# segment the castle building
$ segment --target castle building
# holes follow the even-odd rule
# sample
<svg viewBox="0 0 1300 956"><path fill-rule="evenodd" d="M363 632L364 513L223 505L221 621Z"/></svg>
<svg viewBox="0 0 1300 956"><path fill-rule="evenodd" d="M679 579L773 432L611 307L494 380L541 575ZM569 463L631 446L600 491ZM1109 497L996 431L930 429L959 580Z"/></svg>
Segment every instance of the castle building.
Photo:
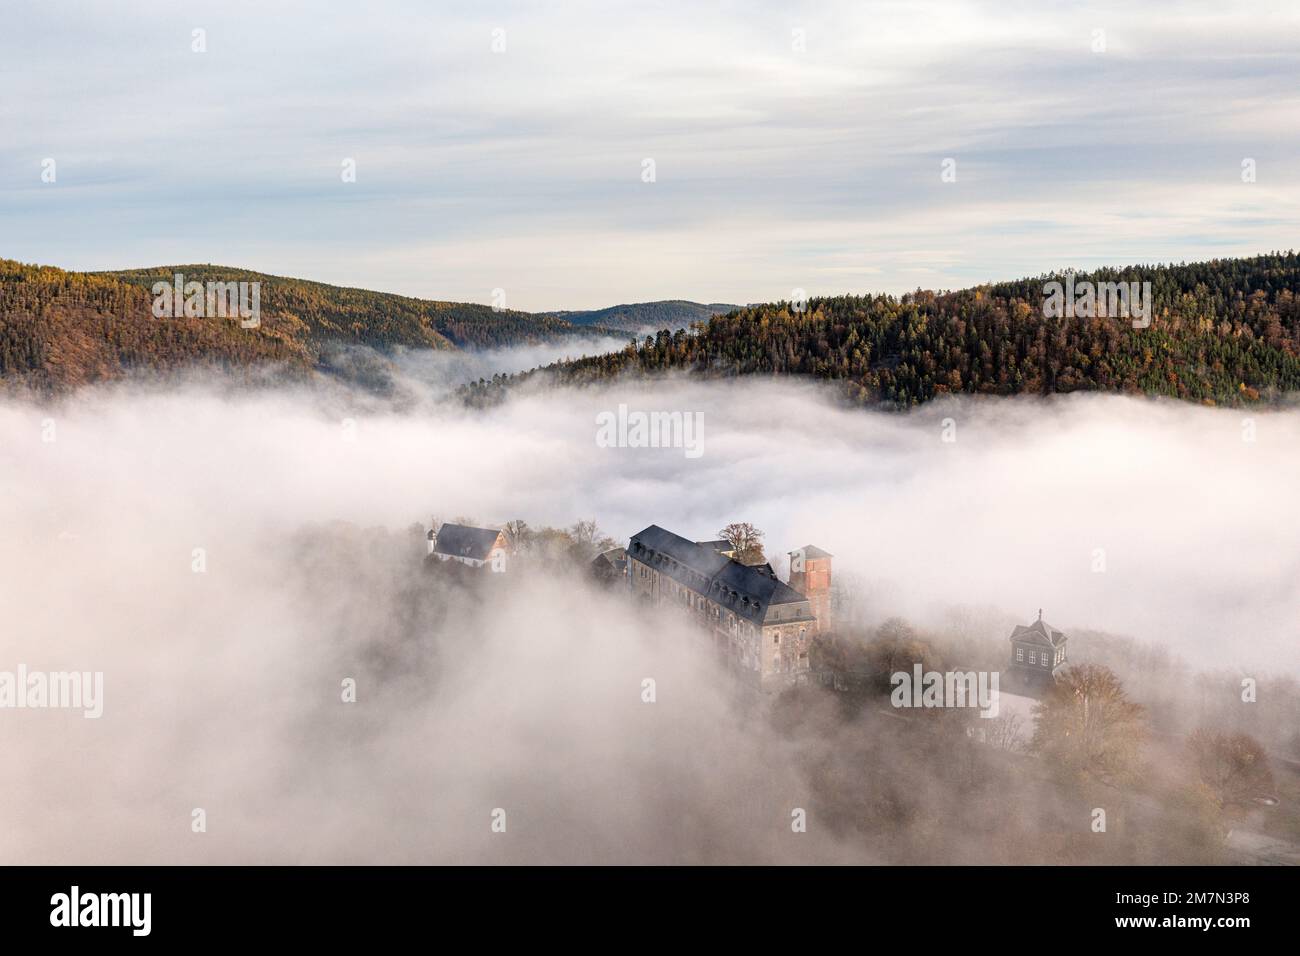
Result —
<svg viewBox="0 0 1300 956"><path fill-rule="evenodd" d="M474 567L489 567L491 572L506 573L511 548L508 540L502 529L478 528L444 522L436 531L432 529L427 533L428 553L442 561L454 561Z"/></svg>
<svg viewBox="0 0 1300 956"><path fill-rule="evenodd" d="M760 689L771 690L812 679L808 648L819 624L809 597L779 580L769 566L751 568L735 560L728 542L693 542L653 524L632 537L626 550L628 587L633 594L651 604L677 606L711 635L716 648L739 672ZM829 555L820 551L827 563L824 574L829 582Z"/></svg>
<svg viewBox="0 0 1300 956"><path fill-rule="evenodd" d="M832 554L810 544L802 548L789 553L790 567L790 586L803 593L809 600L821 631L831 630L831 568Z"/></svg>
<svg viewBox="0 0 1300 956"><path fill-rule="evenodd" d="M1067 639L1065 634L1044 622L1040 608L1037 621L1027 626L1016 625L1010 637L1011 649L1010 671L1032 684L1042 687L1048 686L1067 663L1066 649Z"/></svg>
<svg viewBox="0 0 1300 956"><path fill-rule="evenodd" d="M985 742L995 742L1003 748L1024 751L1032 741L1036 721L1035 707L1067 665L1066 635L1045 622L1040 608L1038 619L1029 625L1015 625L1010 638L1010 659L1008 667L1000 672L998 699L1002 727L986 726L986 721L976 721L967 731L969 735Z"/></svg>
<svg viewBox="0 0 1300 956"><path fill-rule="evenodd" d="M591 578L600 584L612 587L623 582L626 574L626 551L622 548L614 548L597 554L588 565L588 573Z"/></svg>

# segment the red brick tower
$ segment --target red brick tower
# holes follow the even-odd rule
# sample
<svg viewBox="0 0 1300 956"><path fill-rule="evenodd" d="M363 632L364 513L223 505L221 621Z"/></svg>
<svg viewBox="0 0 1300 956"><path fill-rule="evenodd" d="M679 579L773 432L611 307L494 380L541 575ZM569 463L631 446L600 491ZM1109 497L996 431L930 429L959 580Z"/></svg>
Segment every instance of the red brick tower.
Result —
<svg viewBox="0 0 1300 956"><path fill-rule="evenodd" d="M817 620L817 629L821 632L829 632L832 628L831 605L831 590L832 554L812 545L808 545L798 550L790 552L790 586L804 594L809 600Z"/></svg>

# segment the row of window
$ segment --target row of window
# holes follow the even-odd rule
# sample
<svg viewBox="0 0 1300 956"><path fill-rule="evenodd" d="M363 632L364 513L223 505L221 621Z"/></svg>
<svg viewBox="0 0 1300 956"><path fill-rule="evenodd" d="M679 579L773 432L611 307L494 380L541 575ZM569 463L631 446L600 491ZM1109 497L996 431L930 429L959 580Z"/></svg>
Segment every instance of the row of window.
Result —
<svg viewBox="0 0 1300 956"><path fill-rule="evenodd" d="M709 605L703 597L696 595L690 590L672 581L672 589L676 598L692 609L707 611ZM734 613L728 613L728 629L735 635L738 625L744 634L752 634L757 629L746 622L739 621ZM650 570L638 564L637 572L640 577L647 579L650 575ZM717 620L721 623L722 609L715 604L713 608ZM807 628L802 626L799 630L799 638L803 639L806 635ZM780 633L773 634L773 644L780 645ZM779 653L774 659L774 663L779 664ZM800 659L806 659L806 654L800 654Z"/></svg>
<svg viewBox="0 0 1300 956"><path fill-rule="evenodd" d="M1028 663L1032 665L1040 664L1044 666L1062 663L1064 656L1062 650L1057 649L1053 655L1046 650L1038 651L1030 649L1028 653ZM1023 663L1025 659L1025 648L1017 645L1016 652L1016 661ZM1055 658L1054 663L1051 657Z"/></svg>
<svg viewBox="0 0 1300 956"><path fill-rule="evenodd" d="M735 613L740 613L757 618L762 618L762 607L760 602L727 587L716 581L712 585L711 599L716 602L732 605ZM709 583L705 577L688 569L681 568L696 585L696 590L704 590ZM662 555L652 554L647 560L660 565L671 565L673 570L678 570L678 564L675 560ZM649 569L641 565L638 569L638 575L644 578L649 576ZM645 550L639 543L635 550Z"/></svg>

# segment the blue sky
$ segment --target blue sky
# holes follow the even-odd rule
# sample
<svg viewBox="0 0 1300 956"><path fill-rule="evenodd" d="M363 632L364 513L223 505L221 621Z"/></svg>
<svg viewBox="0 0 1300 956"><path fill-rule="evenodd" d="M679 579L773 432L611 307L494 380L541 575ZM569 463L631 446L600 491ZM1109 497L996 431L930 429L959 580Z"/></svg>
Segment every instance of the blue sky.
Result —
<svg viewBox="0 0 1300 956"><path fill-rule="evenodd" d="M1246 255L1299 245L1300 194L1300 3L1241 3L427 3L133 2L129 5L8 1L0 50L0 256L87 270L206 261L432 298L487 302L498 287L517 309L582 308L661 298L746 302L809 294L949 288L1074 266ZM956 160L956 182L940 181L943 159ZM1257 181L1242 183L1241 162L1256 160ZM41 182L44 159L56 160L57 182ZM193 30L206 30L206 53L192 52ZM356 160L356 182L342 182L342 162ZM644 159L655 160L655 182L642 182ZM493 52L494 30L504 30L505 51Z"/></svg>

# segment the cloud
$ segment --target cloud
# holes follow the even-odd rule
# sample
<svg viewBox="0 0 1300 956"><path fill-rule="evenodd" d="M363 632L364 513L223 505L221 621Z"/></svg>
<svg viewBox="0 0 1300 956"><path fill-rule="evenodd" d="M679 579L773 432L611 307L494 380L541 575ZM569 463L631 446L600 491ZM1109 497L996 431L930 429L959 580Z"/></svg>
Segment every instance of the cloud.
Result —
<svg viewBox="0 0 1300 956"><path fill-rule="evenodd" d="M1293 412L1253 413L1257 441L1242 442L1242 413L1114 397L938 404L905 416L842 408L826 390L787 383L662 382L558 392L537 389L491 411L471 412L441 400L444 385L424 368L396 406L328 384L280 389L198 381L170 390L115 385L44 407L9 401L0 407L0 563L6 668L104 671L104 717L41 710L0 714L0 739L19 773L0 801L8 827L0 851L22 862L666 862L879 861L884 844L844 840L821 826L792 842L790 809L813 806L819 761L848 759L868 739L892 786L942 816L951 795L878 732L804 713L804 730L779 732L702 648L701 635L571 579L520 578L489 599L442 590L420 572L423 538L409 526L434 514L561 525L589 516L620 539L652 522L702 538L735 518L766 529L770 556L811 542L827 549L865 624L900 612L925 626L960 604L994 608L1025 621L1042 605L1056 627L1129 633L1199 665L1294 675L1300 668L1291 623L1297 595L1294 494L1300 418ZM616 406L702 412L704 452L597 447L595 415ZM961 858L990 852L978 827L950 846ZM506 809L509 837L490 833L493 809ZM340 702L342 678L358 680L358 703ZM208 833L190 833L190 812L205 809ZM645 677L657 680L657 703L640 701ZM944 418L955 420L957 442L940 441ZM1094 549L1105 548L1106 572L1093 573Z"/></svg>
<svg viewBox="0 0 1300 956"><path fill-rule="evenodd" d="M515 4L447 6L434 19L420 4L388 4L359 18L352 7L170 4L65 15L42 4L19 5L0 45L14 89L0 109L7 136L0 150L0 253L77 268L119 268L180 261L209 261L427 297L484 302L500 286L521 309L584 308L663 297L738 302L785 298L795 286L817 293L909 290L917 281L915 253L938 248L942 254L921 264L926 282L946 288L1073 265L1240 255L1288 246L1297 223L1295 103L1276 94L1296 69L1294 12L1242 4L1180 3L1177 14L1103 2L1070 8L968 3L760 5L744 15L692 6L539 8ZM179 107L159 107L155 83L163 74ZM41 158L59 160L58 184L40 183ZM958 182L940 183L940 160L957 158ZM208 53L190 53L192 29L208 30ZM1258 160L1258 182L1240 183L1240 161ZM342 158L357 159L357 183L340 183ZM656 158L657 182L640 182L641 159ZM492 29L506 29L507 52L491 53ZM805 30L807 53L793 52L792 29ZM1092 53L1093 30L1105 29L1106 53Z"/></svg>

